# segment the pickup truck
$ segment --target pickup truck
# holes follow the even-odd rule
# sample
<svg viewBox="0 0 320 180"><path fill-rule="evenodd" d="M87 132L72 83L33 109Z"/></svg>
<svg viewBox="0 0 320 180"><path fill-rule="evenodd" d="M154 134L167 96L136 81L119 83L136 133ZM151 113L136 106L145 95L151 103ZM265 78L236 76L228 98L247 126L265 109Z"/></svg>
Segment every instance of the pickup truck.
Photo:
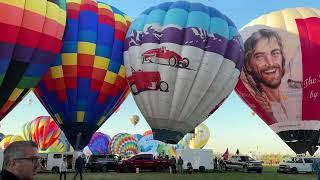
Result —
<svg viewBox="0 0 320 180"><path fill-rule="evenodd" d="M116 155L109 154L107 155L91 155L87 163L86 164L86 169L91 171L92 172L99 171L103 172L107 172L110 170L114 171L118 168L117 167L119 161L119 157Z"/></svg>
<svg viewBox="0 0 320 180"><path fill-rule="evenodd" d="M166 159L154 159L153 154L138 154L140 155L136 155L126 160L120 161L118 165L117 171L120 172L124 172L126 173L133 172L137 169L135 168L139 168L139 171L144 170L149 170L158 172L162 172L168 169L169 169L170 163L170 161Z"/></svg>
<svg viewBox="0 0 320 180"><path fill-rule="evenodd" d="M263 168L262 163L262 161L258 161L248 156L232 156L230 160L224 160L221 164L222 169L226 171L227 170L231 169L232 170L241 170L244 172L255 171L258 173L262 173Z"/></svg>

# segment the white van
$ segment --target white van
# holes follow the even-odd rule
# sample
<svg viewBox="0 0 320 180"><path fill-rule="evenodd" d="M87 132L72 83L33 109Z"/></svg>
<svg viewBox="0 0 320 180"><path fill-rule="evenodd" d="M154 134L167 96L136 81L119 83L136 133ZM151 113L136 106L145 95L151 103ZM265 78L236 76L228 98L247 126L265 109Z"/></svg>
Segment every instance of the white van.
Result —
<svg viewBox="0 0 320 180"><path fill-rule="evenodd" d="M314 161L320 161L320 158L318 157L310 157L298 156L296 157L292 157L288 159L283 160L279 165L277 172L290 173L309 173L313 172L312 165Z"/></svg>
<svg viewBox="0 0 320 180"><path fill-rule="evenodd" d="M68 152L64 153L41 153L39 154L41 158L39 159L40 165L38 171L51 171L58 174L60 165L63 160L64 157L66 157L67 163L67 169L69 170L73 170L74 168L76 158L80 155L80 152Z"/></svg>
<svg viewBox="0 0 320 180"><path fill-rule="evenodd" d="M193 169L204 170L211 170L214 168L213 161L214 158L213 151L209 149L177 149L176 154L176 156L177 162L180 155L183 160L183 169L186 170L187 168L187 163L190 162L191 162Z"/></svg>

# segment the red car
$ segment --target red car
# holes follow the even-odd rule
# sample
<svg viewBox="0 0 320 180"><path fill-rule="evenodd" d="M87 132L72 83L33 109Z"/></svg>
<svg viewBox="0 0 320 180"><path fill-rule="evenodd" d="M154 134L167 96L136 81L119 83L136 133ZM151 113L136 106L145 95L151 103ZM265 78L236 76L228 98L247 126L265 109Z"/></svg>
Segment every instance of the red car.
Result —
<svg viewBox="0 0 320 180"><path fill-rule="evenodd" d="M173 67L180 67L187 68L189 65L189 60L190 59L181 57L179 54L173 51L167 50L166 47L162 46L164 47L149 50L143 53L142 58L142 63L148 62L151 63L160 63L156 61L159 61L158 58L162 58L163 59L168 60L168 64Z"/></svg>
<svg viewBox="0 0 320 180"><path fill-rule="evenodd" d="M159 90L163 92L168 92L168 85L166 82L162 81L161 82L161 77L159 72L144 72L140 70L138 71L136 71L132 72L132 76L130 76L127 78L129 82L129 85L133 94L136 95L140 93L141 92L149 90Z"/></svg>
<svg viewBox="0 0 320 180"><path fill-rule="evenodd" d="M139 168L139 171L147 170L159 172L162 172L168 169L169 169L170 163L170 161L166 159L154 159L153 154L139 154L141 155L136 155L126 160L120 161L118 165L117 171L120 172L124 172L126 173L133 172L137 169L135 168Z"/></svg>

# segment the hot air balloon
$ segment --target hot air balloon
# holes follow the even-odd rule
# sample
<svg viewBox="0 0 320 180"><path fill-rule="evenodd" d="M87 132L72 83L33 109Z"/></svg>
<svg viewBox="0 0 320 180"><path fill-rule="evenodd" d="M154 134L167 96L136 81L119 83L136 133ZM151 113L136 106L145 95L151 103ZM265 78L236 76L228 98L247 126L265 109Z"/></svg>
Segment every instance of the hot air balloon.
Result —
<svg viewBox="0 0 320 180"><path fill-rule="evenodd" d="M292 8L273 12L263 15L252 21L242 28L240 32L244 40L244 65L241 73L240 80L236 87L236 91L242 99L274 132L278 134L283 141L286 142L293 151L299 154L308 152L312 155L317 149L319 137L320 121L320 112L318 108L320 104L320 100L317 95L320 88L320 73L317 58L320 54L320 38L319 34L320 20L320 9L310 8Z"/></svg>
<svg viewBox="0 0 320 180"><path fill-rule="evenodd" d="M201 124L195 128L195 132L189 142L189 148L192 149L202 149L207 143L210 137L210 131L208 127L202 123L203 124Z"/></svg>
<svg viewBox="0 0 320 180"><path fill-rule="evenodd" d="M133 135L136 139L138 142L143 136L140 134L133 134Z"/></svg>
<svg viewBox="0 0 320 180"><path fill-rule="evenodd" d="M71 144L76 150L83 149L89 142L94 133L113 113L121 101L126 92L127 84L125 77L125 68L123 64L123 53L125 36L130 22L129 17L116 8L103 3L98 3L94 0L87 1L67 0L67 23L66 32L64 36L64 44L60 55L39 84L35 89L35 93L41 102L63 131Z"/></svg>
<svg viewBox="0 0 320 180"><path fill-rule="evenodd" d="M0 133L0 141L6 136L2 133Z"/></svg>
<svg viewBox="0 0 320 180"><path fill-rule="evenodd" d="M20 1L14 0L1 0L0 5L0 57L1 61L0 66L0 120L4 118L23 98L29 92L30 88L34 88L48 69L49 65L53 63L62 46L62 39L65 27L66 19L65 0L26 0Z"/></svg>
<svg viewBox="0 0 320 180"><path fill-rule="evenodd" d="M84 155L89 156L91 156L93 154L87 145L82 151Z"/></svg>
<svg viewBox="0 0 320 180"><path fill-rule="evenodd" d="M55 141L56 142L48 147L50 148L48 148L44 151L39 149L39 152L42 153L61 153L68 152L68 144L67 144L68 142L63 139L59 138L59 139Z"/></svg>
<svg viewBox="0 0 320 180"><path fill-rule="evenodd" d="M212 110L230 94L238 80L243 61L243 50L242 41L236 27L230 19L215 9L202 4L180 1L164 3L150 8L143 12L131 25L126 37L126 43L124 55L127 79L136 104L152 129L155 139L168 143L177 144L182 137L204 121Z"/></svg>
<svg viewBox="0 0 320 180"><path fill-rule="evenodd" d="M131 122L134 126L137 125L140 119L138 115L134 115L130 117L130 120Z"/></svg>
<svg viewBox="0 0 320 180"><path fill-rule="evenodd" d="M130 157L140 152L138 147L137 145L137 141L135 137L129 134L125 133L119 133L113 137L110 142L109 147L109 152L112 154L123 155L126 157Z"/></svg>
<svg viewBox="0 0 320 180"><path fill-rule="evenodd" d="M176 153L177 145L173 145L167 144L157 140L154 140L152 136L148 135L143 137L138 141L138 143L137 144L140 150L140 152L147 152L151 153L155 155L160 155L165 154L171 156L176 156Z"/></svg>
<svg viewBox="0 0 320 180"><path fill-rule="evenodd" d="M27 122L23 125L22 130L22 136L24 140L28 141L32 140L31 127L31 125L32 121L28 121L30 122Z"/></svg>
<svg viewBox="0 0 320 180"><path fill-rule="evenodd" d="M31 129L32 141L36 142L38 145L38 147L39 151L43 151L44 152L60 138L61 132L61 131L53 119L49 116L40 116L31 122Z"/></svg>
<svg viewBox="0 0 320 180"><path fill-rule="evenodd" d="M17 135L8 135L6 136L2 139L0 143L0 147L1 149L5 149L7 147L12 143L18 141L23 141L23 138L21 136Z"/></svg>
<svg viewBox="0 0 320 180"><path fill-rule="evenodd" d="M157 150L158 145L161 144L161 141L153 140L154 139L149 139L141 138L138 142L137 144L141 152L156 152Z"/></svg>
<svg viewBox="0 0 320 180"><path fill-rule="evenodd" d="M143 133L143 137L146 136L152 136L153 139L153 134L152 130L148 130Z"/></svg>
<svg viewBox="0 0 320 180"><path fill-rule="evenodd" d="M110 140L111 140L110 136L109 136L105 134L100 132L96 132L92 137L88 145L89 148L93 155L99 155L108 154L108 149Z"/></svg>

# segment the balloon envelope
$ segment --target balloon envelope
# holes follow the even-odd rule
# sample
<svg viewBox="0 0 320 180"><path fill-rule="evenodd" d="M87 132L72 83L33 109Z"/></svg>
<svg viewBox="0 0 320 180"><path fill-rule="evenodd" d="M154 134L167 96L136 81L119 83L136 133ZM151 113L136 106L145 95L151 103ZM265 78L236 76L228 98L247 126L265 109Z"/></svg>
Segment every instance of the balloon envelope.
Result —
<svg viewBox="0 0 320 180"><path fill-rule="evenodd" d="M8 135L6 136L1 140L0 145L1 149L5 149L6 148L12 143L18 141L24 141L22 137L18 135Z"/></svg>
<svg viewBox="0 0 320 180"><path fill-rule="evenodd" d="M192 3L181 1L164 3L150 8L145 11L134 21L130 27L126 37L126 45L124 54L126 70L129 85L135 101L143 115L152 129L155 139L170 143L176 144L187 133L191 131L203 121L204 121L214 108L220 104L232 91L238 79L242 65L242 57L243 53L242 41L235 26L231 20L214 8L203 5L199 3Z"/></svg>
<svg viewBox="0 0 320 180"><path fill-rule="evenodd" d="M62 50L56 61L50 67L48 72L39 84L35 89L35 93L41 102L63 131L71 144L76 150L83 149L89 142L94 133L112 114L118 106L122 102L128 88L125 78L125 68L123 64L123 50L125 37L130 21L127 15L126 15L114 7L94 1L81 1L67 0L67 21L66 32L64 36Z"/></svg>
<svg viewBox="0 0 320 180"><path fill-rule="evenodd" d="M138 115L134 115L131 117L130 118L131 123L135 126L136 125L137 125L140 119Z"/></svg>
<svg viewBox="0 0 320 180"><path fill-rule="evenodd" d="M46 151L47 149L58 141L62 133L58 126L53 119L49 116L40 116L31 122L31 134L32 138L31 140L37 143L39 151Z"/></svg>
<svg viewBox="0 0 320 180"><path fill-rule="evenodd" d="M190 149L202 149L207 143L210 137L210 131L208 127L204 124L203 123L201 124L195 128L195 132L190 140L189 145Z"/></svg>
<svg viewBox="0 0 320 180"><path fill-rule="evenodd" d="M49 65L53 63L62 46L62 39L65 27L66 19L65 0L22 0L24 1L1 0L0 5L0 57L1 61L0 66L0 120L4 118L23 98L29 91L30 89L35 87L48 69Z"/></svg>
<svg viewBox="0 0 320 180"><path fill-rule="evenodd" d="M22 136L24 140L28 141L32 140L31 127L31 125L32 121L28 121L30 122L27 122L23 125L22 130Z"/></svg>
<svg viewBox="0 0 320 180"><path fill-rule="evenodd" d="M0 133L0 141L6 136L2 133Z"/></svg>
<svg viewBox="0 0 320 180"><path fill-rule="evenodd" d="M93 155L98 155L108 154L108 149L111 138L107 135L100 132L96 132L92 137L88 145L89 148Z"/></svg>
<svg viewBox="0 0 320 180"><path fill-rule="evenodd" d="M318 29L320 25L320 10L313 8L293 8L272 12L257 18L242 28L240 32L244 40L245 55L244 66L241 73L240 80L236 87L236 92L261 119L270 127L298 154L309 152L313 155L317 148L319 136L320 122L320 112L318 108L320 105L320 100L316 94L320 88L319 80L320 74L319 67L320 63L317 59L320 55L320 38Z"/></svg>
<svg viewBox="0 0 320 180"><path fill-rule="evenodd" d="M109 145L109 152L112 154L123 155L127 158L139 153L140 151L138 145L137 147L137 142L136 138L132 135L125 133L119 133L112 138Z"/></svg>

